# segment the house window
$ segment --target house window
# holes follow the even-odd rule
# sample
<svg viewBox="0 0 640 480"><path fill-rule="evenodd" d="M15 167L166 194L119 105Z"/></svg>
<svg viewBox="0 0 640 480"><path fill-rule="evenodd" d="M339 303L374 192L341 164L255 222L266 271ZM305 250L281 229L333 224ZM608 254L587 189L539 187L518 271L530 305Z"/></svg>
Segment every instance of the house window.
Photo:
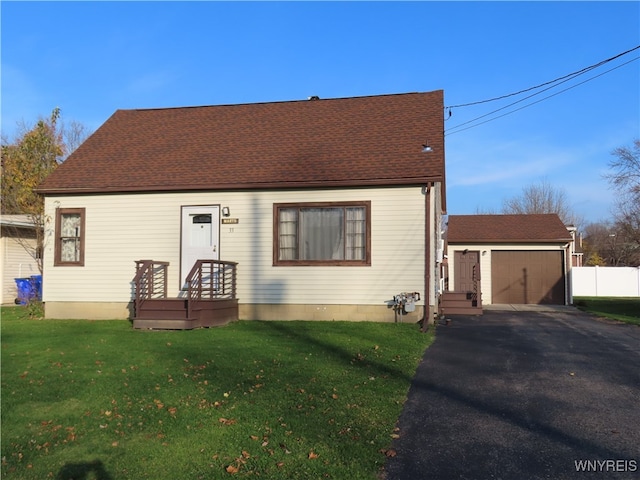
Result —
<svg viewBox="0 0 640 480"><path fill-rule="evenodd" d="M56 236L54 266L84 266L85 212L85 208L65 209L60 208L56 210Z"/></svg>
<svg viewBox="0 0 640 480"><path fill-rule="evenodd" d="M274 204L274 265L371 265L370 246L371 221L370 216L370 202L347 202L343 203Z"/></svg>

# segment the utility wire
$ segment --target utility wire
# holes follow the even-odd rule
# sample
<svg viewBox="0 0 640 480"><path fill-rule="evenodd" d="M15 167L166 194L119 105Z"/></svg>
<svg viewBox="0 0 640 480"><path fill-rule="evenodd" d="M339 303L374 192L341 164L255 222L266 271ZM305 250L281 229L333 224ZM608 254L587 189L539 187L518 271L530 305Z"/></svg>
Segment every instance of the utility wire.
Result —
<svg viewBox="0 0 640 480"><path fill-rule="evenodd" d="M523 99L489 113L481 116L452 128L451 130L456 130L453 132L446 132L445 136L461 132L506 116L528 107L536 104L565 92L597 78L639 59L640 57L636 57L626 62L576 84L566 88L560 91L511 111L495 117L459 130L456 129L462 126L468 124L516 104L543 92L539 92ZM545 91L558 85L555 85L542 91Z"/></svg>
<svg viewBox="0 0 640 480"><path fill-rule="evenodd" d="M640 45L607 59L601 61L595 64L574 72L544 83L516 92L501 96L479 101L445 107L450 110L456 108L464 107L486 103L499 100L513 96L514 96L552 84L568 78L578 76L627 54L633 51L640 49Z"/></svg>
<svg viewBox="0 0 640 480"><path fill-rule="evenodd" d="M577 77L573 76L566 76L565 79L538 92L534 93L514 102L473 119L450 128L449 130L455 130L462 126L469 124L498 112L506 109L512 106L522 102L528 99L541 94L547 91L571 80ZM548 82L548 84L552 82ZM528 89L528 91L532 89Z"/></svg>

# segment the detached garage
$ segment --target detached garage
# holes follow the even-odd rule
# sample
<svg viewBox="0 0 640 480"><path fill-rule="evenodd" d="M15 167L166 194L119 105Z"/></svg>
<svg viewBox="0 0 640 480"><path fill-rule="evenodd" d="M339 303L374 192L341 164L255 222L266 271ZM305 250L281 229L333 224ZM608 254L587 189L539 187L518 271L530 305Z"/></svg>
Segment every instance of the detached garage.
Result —
<svg viewBox="0 0 640 480"><path fill-rule="evenodd" d="M569 304L571 300L567 273L570 268L570 258L572 235L556 214L536 214L532 215L449 215L447 239L448 280L444 289L450 292L473 292L470 296L478 296L483 304Z"/></svg>

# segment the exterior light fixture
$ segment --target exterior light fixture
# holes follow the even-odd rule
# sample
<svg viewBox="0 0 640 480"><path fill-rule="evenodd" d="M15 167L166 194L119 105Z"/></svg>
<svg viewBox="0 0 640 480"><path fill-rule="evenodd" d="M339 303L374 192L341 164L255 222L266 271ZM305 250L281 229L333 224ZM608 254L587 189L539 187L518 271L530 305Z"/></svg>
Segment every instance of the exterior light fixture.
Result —
<svg viewBox="0 0 640 480"><path fill-rule="evenodd" d="M226 207L226 206L222 208L222 215L225 217L229 217L230 215L230 211L229 207Z"/></svg>
<svg viewBox="0 0 640 480"><path fill-rule="evenodd" d="M426 143L422 145L422 152L425 153L432 152L433 150L431 146L430 146L427 141Z"/></svg>

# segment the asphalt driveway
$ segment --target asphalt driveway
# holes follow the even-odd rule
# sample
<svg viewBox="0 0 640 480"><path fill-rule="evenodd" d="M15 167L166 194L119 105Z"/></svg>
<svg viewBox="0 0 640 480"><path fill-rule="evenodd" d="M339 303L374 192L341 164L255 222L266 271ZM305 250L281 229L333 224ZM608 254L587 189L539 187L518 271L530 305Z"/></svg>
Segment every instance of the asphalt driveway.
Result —
<svg viewBox="0 0 640 480"><path fill-rule="evenodd" d="M436 341L426 352L413 381L398 427L399 438L394 441L386 466L387 480L456 479L640 479L640 327L599 320L575 310L551 311L487 311L482 317L451 317L451 324L438 326Z"/></svg>

